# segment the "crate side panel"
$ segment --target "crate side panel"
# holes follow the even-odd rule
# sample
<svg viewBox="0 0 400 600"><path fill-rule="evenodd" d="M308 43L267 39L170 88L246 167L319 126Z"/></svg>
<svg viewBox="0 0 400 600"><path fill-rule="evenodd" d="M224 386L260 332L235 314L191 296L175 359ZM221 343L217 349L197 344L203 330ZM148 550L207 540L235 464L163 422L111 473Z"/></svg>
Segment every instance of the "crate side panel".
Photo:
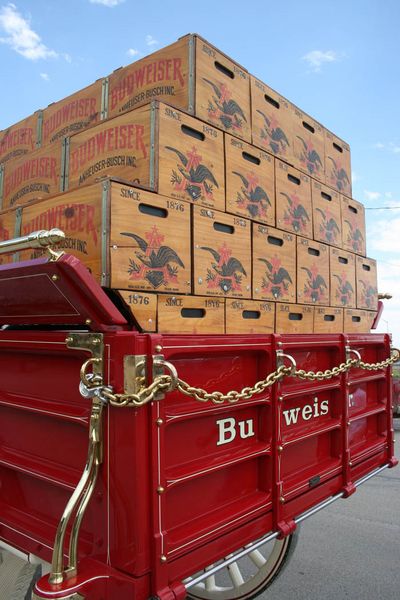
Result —
<svg viewBox="0 0 400 600"><path fill-rule="evenodd" d="M277 228L313 239L312 205L311 194L311 179L305 174L281 161L277 160L275 169L276 189L276 224Z"/></svg>
<svg viewBox="0 0 400 600"><path fill-rule="evenodd" d="M194 296L182 296L158 295L158 332L163 333L200 334L221 334L225 333L224 320L224 308L225 300L221 298L204 297Z"/></svg>
<svg viewBox="0 0 400 600"><path fill-rule="evenodd" d="M324 185L320 182L312 179L312 183L311 187L312 191L313 223L314 239L321 242L329 244L333 246L342 247L342 231L341 208L340 196L338 192Z"/></svg>
<svg viewBox="0 0 400 600"><path fill-rule="evenodd" d="M5 163L20 156L32 151L36 150L38 111L15 124L0 132L0 163Z"/></svg>
<svg viewBox="0 0 400 600"><path fill-rule="evenodd" d="M225 135L226 208L227 212L274 226L275 222L275 191L274 168L274 159L267 153L230 135Z"/></svg>
<svg viewBox="0 0 400 600"><path fill-rule="evenodd" d="M226 299L226 314L225 318L226 326L226 333L231 334L269 334L274 333L275 323L275 304L271 302L253 300L231 299Z"/></svg>
<svg viewBox="0 0 400 600"><path fill-rule="evenodd" d="M329 305L330 283L329 256L329 246L321 243L306 239L298 236L297 241L297 301L317 305Z"/></svg>
<svg viewBox="0 0 400 600"><path fill-rule="evenodd" d="M346 196L351 197L352 193L351 170L351 158L349 145L329 131L325 129L325 158L326 180L327 184Z"/></svg>
<svg viewBox="0 0 400 600"><path fill-rule="evenodd" d="M196 37L196 105L195 112L196 116L225 131L249 142L251 141L250 94L250 76L242 67L199 37Z"/></svg>
<svg viewBox="0 0 400 600"><path fill-rule="evenodd" d="M160 104L159 111L160 122L158 143L157 148L159 169L158 178L158 192L164 195L223 211L225 207L224 160L224 146L223 133L200 120L187 115L164 104Z"/></svg>
<svg viewBox="0 0 400 600"><path fill-rule="evenodd" d="M253 299L287 302L296 302L296 236L287 232L253 223L252 256L253 288Z"/></svg>
<svg viewBox="0 0 400 600"><path fill-rule="evenodd" d="M329 252L330 256L330 305L351 308L356 308L356 256L352 253L336 248L331 247Z"/></svg>

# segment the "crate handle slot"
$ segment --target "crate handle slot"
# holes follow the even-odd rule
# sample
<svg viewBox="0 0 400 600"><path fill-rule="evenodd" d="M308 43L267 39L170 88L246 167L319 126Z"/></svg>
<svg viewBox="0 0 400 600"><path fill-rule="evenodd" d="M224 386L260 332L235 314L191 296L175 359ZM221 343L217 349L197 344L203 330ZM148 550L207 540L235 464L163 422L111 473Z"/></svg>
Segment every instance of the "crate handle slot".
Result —
<svg viewBox="0 0 400 600"><path fill-rule="evenodd" d="M310 247L309 246L307 250L310 255L316 256L320 256L320 251L318 249Z"/></svg>
<svg viewBox="0 0 400 600"><path fill-rule="evenodd" d="M248 153L244 151L242 153L243 160L244 159L254 164L260 165L261 161L260 158L259 158Z"/></svg>
<svg viewBox="0 0 400 600"><path fill-rule="evenodd" d="M181 130L184 134L192 137L201 141L204 141L205 137L205 134L195 129L184 124L181 125Z"/></svg>
<svg viewBox="0 0 400 600"><path fill-rule="evenodd" d="M245 319L260 319L261 315L260 311L250 310L243 310L242 313L242 318Z"/></svg>
<svg viewBox="0 0 400 600"><path fill-rule="evenodd" d="M287 175L288 180L293 183L297 185L299 185L301 184L301 180L293 175L289 173Z"/></svg>
<svg viewBox="0 0 400 600"><path fill-rule="evenodd" d="M359 323L361 321L361 317L359 316L352 316L352 321L355 322Z"/></svg>
<svg viewBox="0 0 400 600"><path fill-rule="evenodd" d="M166 218L168 215L168 210L160 207L158 207L151 205L140 203L139 206L139 211L144 214L155 217L162 218Z"/></svg>
<svg viewBox="0 0 400 600"><path fill-rule="evenodd" d="M235 228L231 225L223 223L217 222L213 222L213 227L216 231L224 233L233 234L234 234Z"/></svg>
<svg viewBox="0 0 400 600"><path fill-rule="evenodd" d="M321 192L321 197L324 199L328 201L332 201L332 196L324 192Z"/></svg>
<svg viewBox="0 0 400 600"><path fill-rule="evenodd" d="M284 244L283 239L273 236L269 235L268 237L267 235L267 242L272 245L281 246Z"/></svg>
<svg viewBox="0 0 400 600"><path fill-rule="evenodd" d="M181 311L181 316L184 318L204 318L206 314L206 310L201 308L182 308Z"/></svg>
<svg viewBox="0 0 400 600"><path fill-rule="evenodd" d="M215 68L225 75L226 76L232 79L236 78L235 77L235 75L233 71L224 65L217 61L215 61L214 64Z"/></svg>
<svg viewBox="0 0 400 600"><path fill-rule="evenodd" d="M324 314L324 321L326 321L333 322L335 319L336 318L335 315L330 314L326 314L325 316Z"/></svg>
<svg viewBox="0 0 400 600"><path fill-rule="evenodd" d="M371 267L369 265L365 264L362 265L363 270L370 271L371 269Z"/></svg>
<svg viewBox="0 0 400 600"><path fill-rule="evenodd" d="M265 101L272 105L273 106L277 109L280 109L280 103L274 99L270 96L266 94L264 96Z"/></svg>
<svg viewBox="0 0 400 600"><path fill-rule="evenodd" d="M290 312L288 316L289 320L294 321L299 321L303 319L303 314L299 313L294 313Z"/></svg>
<svg viewBox="0 0 400 600"><path fill-rule="evenodd" d="M338 262L339 262L343 264L348 264L348 262L349 262L347 258L339 256L338 258Z"/></svg>
<svg viewBox="0 0 400 600"><path fill-rule="evenodd" d="M339 145L334 142L333 141L332 145L334 149L341 153L343 153L343 148Z"/></svg>
<svg viewBox="0 0 400 600"><path fill-rule="evenodd" d="M354 213L357 214L358 212L357 208L351 205L348 205L348 207L349 211Z"/></svg>
<svg viewBox="0 0 400 600"><path fill-rule="evenodd" d="M310 124L305 121L302 122L303 127L312 133L315 133L315 128L310 125Z"/></svg>

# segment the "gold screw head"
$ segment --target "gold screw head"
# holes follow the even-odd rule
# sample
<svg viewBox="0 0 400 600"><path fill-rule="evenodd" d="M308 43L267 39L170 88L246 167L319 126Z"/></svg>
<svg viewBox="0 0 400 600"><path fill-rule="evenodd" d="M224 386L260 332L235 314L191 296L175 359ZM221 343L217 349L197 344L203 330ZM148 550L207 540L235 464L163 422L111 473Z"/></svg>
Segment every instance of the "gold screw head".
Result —
<svg viewBox="0 0 400 600"><path fill-rule="evenodd" d="M167 561L167 557L165 555L161 555L160 559L162 563L168 562Z"/></svg>
<svg viewBox="0 0 400 600"><path fill-rule="evenodd" d="M51 278L53 281L57 281L59 278L60 277L56 274L53 274Z"/></svg>
<svg viewBox="0 0 400 600"><path fill-rule="evenodd" d="M99 345L100 343L100 339L98 338L94 338L92 341L92 345Z"/></svg>
<svg viewBox="0 0 400 600"><path fill-rule="evenodd" d="M162 349L163 349L161 345L159 344L155 346L155 350L157 353L161 353Z"/></svg>
<svg viewBox="0 0 400 600"><path fill-rule="evenodd" d="M278 399L279 402L283 402L283 396L279 396Z"/></svg>
<svg viewBox="0 0 400 600"><path fill-rule="evenodd" d="M91 325L92 321L89 317L88 319L85 320L85 324L87 325Z"/></svg>
<svg viewBox="0 0 400 600"><path fill-rule="evenodd" d="M161 426L163 424L163 420L162 418L158 418L156 421L157 426Z"/></svg>
<svg viewBox="0 0 400 600"><path fill-rule="evenodd" d="M157 493L160 494L164 493L165 492L165 488L161 486L158 486L157 489Z"/></svg>
<svg viewBox="0 0 400 600"><path fill-rule="evenodd" d="M349 465L351 468L353 465L353 464L350 460Z"/></svg>
<svg viewBox="0 0 400 600"><path fill-rule="evenodd" d="M278 453L282 453L283 449L283 447L284 446L280 445L277 447Z"/></svg>
<svg viewBox="0 0 400 600"><path fill-rule="evenodd" d="M283 504L285 503L285 499L282 495L280 498L280 503Z"/></svg>
<svg viewBox="0 0 400 600"><path fill-rule="evenodd" d="M68 344L73 342L73 338L72 336L68 336L65 340L66 343Z"/></svg>

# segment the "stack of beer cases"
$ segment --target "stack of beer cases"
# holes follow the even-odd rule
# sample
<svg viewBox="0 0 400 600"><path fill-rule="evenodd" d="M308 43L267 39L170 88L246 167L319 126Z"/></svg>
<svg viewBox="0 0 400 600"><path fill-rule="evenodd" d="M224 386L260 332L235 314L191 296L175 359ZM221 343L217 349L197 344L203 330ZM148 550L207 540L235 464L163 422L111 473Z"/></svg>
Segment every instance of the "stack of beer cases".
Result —
<svg viewBox="0 0 400 600"><path fill-rule="evenodd" d="M137 326L143 331L188 333L369 332L377 307L376 261L365 257L365 219L363 206L351 197L350 151L348 145L197 35L187 35L171 45L116 72L0 133L0 194L2 202L0 237L4 239L58 226L66 234L64 249L80 258L103 286L111 289L124 300ZM15 256L3 256L3 261L36 257L35 252L27 251Z"/></svg>

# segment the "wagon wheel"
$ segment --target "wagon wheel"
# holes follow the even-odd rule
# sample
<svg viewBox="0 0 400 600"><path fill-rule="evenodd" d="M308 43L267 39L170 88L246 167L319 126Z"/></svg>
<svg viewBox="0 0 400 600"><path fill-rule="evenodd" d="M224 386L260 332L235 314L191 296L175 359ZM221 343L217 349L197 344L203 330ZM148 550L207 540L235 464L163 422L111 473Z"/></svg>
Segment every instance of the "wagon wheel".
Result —
<svg viewBox="0 0 400 600"><path fill-rule="evenodd" d="M276 578L282 571L287 564L296 547L298 536L297 529L293 534L280 540L270 542L252 551L246 556L233 563L188 589L187 596L195 600L249 600L262 593ZM215 565L211 565L204 570L210 570Z"/></svg>

